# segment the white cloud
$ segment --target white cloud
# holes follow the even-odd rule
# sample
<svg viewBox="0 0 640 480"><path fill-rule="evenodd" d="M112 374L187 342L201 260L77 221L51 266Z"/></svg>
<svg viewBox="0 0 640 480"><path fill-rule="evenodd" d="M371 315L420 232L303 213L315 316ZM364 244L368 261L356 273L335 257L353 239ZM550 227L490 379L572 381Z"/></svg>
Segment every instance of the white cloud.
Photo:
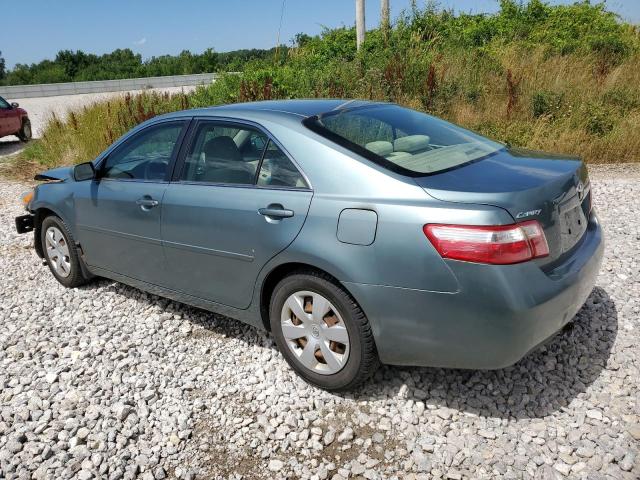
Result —
<svg viewBox="0 0 640 480"><path fill-rule="evenodd" d="M144 37L138 40L133 42L133 44L137 46L141 46L145 44L146 44L147 40L146 37Z"/></svg>

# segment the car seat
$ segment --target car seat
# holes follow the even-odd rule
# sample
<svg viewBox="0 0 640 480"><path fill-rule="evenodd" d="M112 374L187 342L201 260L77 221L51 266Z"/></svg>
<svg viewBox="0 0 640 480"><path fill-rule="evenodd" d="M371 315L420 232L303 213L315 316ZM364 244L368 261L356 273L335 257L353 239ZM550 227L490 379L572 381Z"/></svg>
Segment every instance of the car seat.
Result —
<svg viewBox="0 0 640 480"><path fill-rule="evenodd" d="M241 153L237 146L231 137L225 136L218 136L206 142L203 149L205 155L206 169L201 179L203 182L220 183L235 183L242 184L253 183L254 174L250 171L245 163Z"/></svg>

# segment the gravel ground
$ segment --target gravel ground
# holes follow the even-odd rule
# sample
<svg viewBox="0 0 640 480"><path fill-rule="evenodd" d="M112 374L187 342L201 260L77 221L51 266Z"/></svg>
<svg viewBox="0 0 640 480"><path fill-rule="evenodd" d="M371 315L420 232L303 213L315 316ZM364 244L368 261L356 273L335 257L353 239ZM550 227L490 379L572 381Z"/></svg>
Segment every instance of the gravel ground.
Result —
<svg viewBox="0 0 640 480"><path fill-rule="evenodd" d="M0 478L241 478L450 478L539 478L640 479L640 268L640 224L631 212L640 211L640 185L636 167L593 168L595 203L607 235L606 259L597 286L573 322L550 343L510 368L492 372L386 367L354 395L336 396L307 386L288 368L269 335L238 322L153 296L105 279L79 289L67 290L58 285L30 248L31 238L14 234L13 217L21 212L15 201L24 186L0 181L0 246L4 268L0 286Z"/></svg>

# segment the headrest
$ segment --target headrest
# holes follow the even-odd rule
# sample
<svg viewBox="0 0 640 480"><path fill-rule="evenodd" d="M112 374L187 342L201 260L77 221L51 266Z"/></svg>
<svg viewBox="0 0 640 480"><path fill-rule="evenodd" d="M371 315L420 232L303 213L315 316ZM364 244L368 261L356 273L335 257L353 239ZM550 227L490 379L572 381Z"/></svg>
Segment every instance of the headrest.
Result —
<svg viewBox="0 0 640 480"><path fill-rule="evenodd" d="M430 137L425 135L410 135L403 137L399 138L394 141L394 150L399 151L412 153L418 151L427 149L429 147Z"/></svg>
<svg viewBox="0 0 640 480"><path fill-rule="evenodd" d="M235 161L243 160L241 154L237 146L231 137L225 136L218 136L206 142L203 149L206 159L209 160L213 158Z"/></svg>
<svg viewBox="0 0 640 480"><path fill-rule="evenodd" d="M390 154L393 150L393 146L391 142L385 141L376 141L365 144L365 148L368 150L380 156L385 156Z"/></svg>

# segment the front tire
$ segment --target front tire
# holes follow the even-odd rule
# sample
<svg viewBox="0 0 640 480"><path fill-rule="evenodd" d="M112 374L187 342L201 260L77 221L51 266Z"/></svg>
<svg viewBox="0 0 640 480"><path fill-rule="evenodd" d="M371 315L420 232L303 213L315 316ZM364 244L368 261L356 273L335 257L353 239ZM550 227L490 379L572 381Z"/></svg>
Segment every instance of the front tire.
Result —
<svg viewBox="0 0 640 480"><path fill-rule="evenodd" d="M62 220L55 216L47 216L43 222L40 231L40 239L45 258L51 272L58 281L66 287L71 288L80 286L87 282L87 278L83 275L76 245L68 229Z"/></svg>
<svg viewBox="0 0 640 480"><path fill-rule="evenodd" d="M358 304L332 277L315 271L306 271L290 275L279 282L275 288L270 302L270 325L279 349L291 367L308 383L329 391L344 391L356 388L374 373L379 364L375 343L369 322Z"/></svg>
<svg viewBox="0 0 640 480"><path fill-rule="evenodd" d="M32 131L31 124L29 119L25 119L22 124L21 130L17 133L18 138L23 142L28 142L32 137Z"/></svg>

